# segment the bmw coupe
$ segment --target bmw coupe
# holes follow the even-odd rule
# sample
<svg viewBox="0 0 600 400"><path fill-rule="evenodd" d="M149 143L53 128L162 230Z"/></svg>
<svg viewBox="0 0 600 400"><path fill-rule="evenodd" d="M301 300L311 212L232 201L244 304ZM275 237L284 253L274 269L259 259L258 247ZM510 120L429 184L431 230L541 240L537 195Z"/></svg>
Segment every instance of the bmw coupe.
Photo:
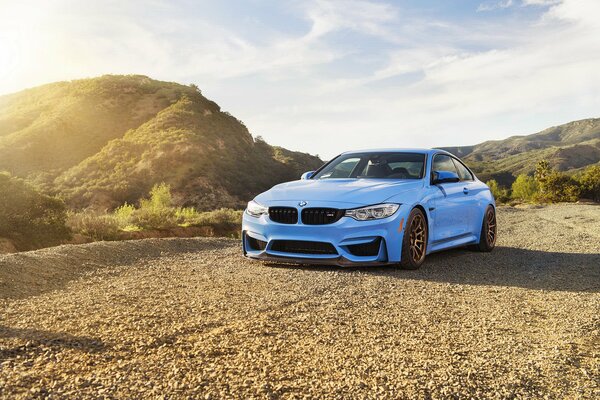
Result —
<svg viewBox="0 0 600 400"><path fill-rule="evenodd" d="M249 258L267 261L347 266L352 265L399 265L408 269L417 269L422 265L427 254L455 247L470 246L479 251L488 252L494 248L497 237L495 203L492 193L459 158L445 151L434 149L387 149L370 151L346 152L336 157L317 170L304 173L300 180L277 185L250 201L243 215L242 238L244 255Z"/></svg>

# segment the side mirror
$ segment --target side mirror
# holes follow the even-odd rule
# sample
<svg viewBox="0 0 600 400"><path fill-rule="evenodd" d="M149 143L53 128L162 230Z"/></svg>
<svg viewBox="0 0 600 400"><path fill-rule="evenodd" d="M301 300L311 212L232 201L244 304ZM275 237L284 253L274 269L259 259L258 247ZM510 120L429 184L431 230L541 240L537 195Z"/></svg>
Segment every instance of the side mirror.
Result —
<svg viewBox="0 0 600 400"><path fill-rule="evenodd" d="M450 183L459 182L460 180L459 176L455 173L450 171L434 171L433 174L433 184L437 184Z"/></svg>
<svg viewBox="0 0 600 400"><path fill-rule="evenodd" d="M315 171L310 171L303 173L301 176L301 180L306 180L311 178Z"/></svg>

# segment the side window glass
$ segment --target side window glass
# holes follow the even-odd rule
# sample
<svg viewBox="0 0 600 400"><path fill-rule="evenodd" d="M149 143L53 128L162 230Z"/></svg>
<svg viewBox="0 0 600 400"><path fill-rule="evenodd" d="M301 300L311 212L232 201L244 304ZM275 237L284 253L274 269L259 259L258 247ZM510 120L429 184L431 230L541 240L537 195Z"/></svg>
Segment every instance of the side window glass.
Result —
<svg viewBox="0 0 600 400"><path fill-rule="evenodd" d="M432 171L447 171L452 172L458 175L458 172L450 156L444 155L435 155L432 167Z"/></svg>
<svg viewBox="0 0 600 400"><path fill-rule="evenodd" d="M470 181L474 180L473 176L469 170L459 161L455 159L454 158L454 162L458 171L459 176L461 180L466 181Z"/></svg>

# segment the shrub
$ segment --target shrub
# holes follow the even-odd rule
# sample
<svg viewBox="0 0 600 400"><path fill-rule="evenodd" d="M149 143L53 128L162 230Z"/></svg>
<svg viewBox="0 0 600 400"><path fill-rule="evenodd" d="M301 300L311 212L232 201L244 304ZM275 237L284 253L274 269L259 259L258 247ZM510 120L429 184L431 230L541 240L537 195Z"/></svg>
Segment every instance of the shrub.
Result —
<svg viewBox="0 0 600 400"><path fill-rule="evenodd" d="M175 210L175 214L178 224L182 226L189 226L195 224L198 219L199 219L200 215L196 209L192 207L185 207L183 208L178 208Z"/></svg>
<svg viewBox="0 0 600 400"><path fill-rule="evenodd" d="M154 185L150 192L150 199L142 199L140 204L142 209L152 209L156 210L171 207L172 203L172 198L170 185L163 183Z"/></svg>
<svg viewBox="0 0 600 400"><path fill-rule="evenodd" d="M578 178L579 184L581 189L581 193L582 197L588 198L592 199L597 202L600 202L600 165L594 165L585 169L582 174Z"/></svg>
<svg viewBox="0 0 600 400"><path fill-rule="evenodd" d="M541 200L552 202L574 202L578 200L580 192L580 188L575 180L569 176L558 172L554 171L549 175L548 175L542 187L541 196Z"/></svg>
<svg viewBox="0 0 600 400"><path fill-rule="evenodd" d="M145 229L169 229L178 226L175 208L146 208L142 207L133 213L130 220L132 225Z"/></svg>
<svg viewBox="0 0 600 400"><path fill-rule="evenodd" d="M216 235L238 236L241 229L242 215L244 211L222 208L217 210L199 213L198 217L194 224L197 226L209 226L213 228Z"/></svg>
<svg viewBox="0 0 600 400"><path fill-rule="evenodd" d="M504 202L508 201L510 197L509 194L508 190L505 188L501 188L498 184L496 180L493 179L486 182L486 183L493 195L497 202Z"/></svg>
<svg viewBox="0 0 600 400"><path fill-rule="evenodd" d="M67 223L69 227L72 231L88 237L94 240L117 240L119 237L119 231L120 231L118 218L113 215L104 213L99 213L87 210L79 213L70 213Z"/></svg>
<svg viewBox="0 0 600 400"><path fill-rule="evenodd" d="M134 206L126 203L115 210L113 214L118 223L120 229L128 230L132 224L132 217L136 210Z"/></svg>
<svg viewBox="0 0 600 400"><path fill-rule="evenodd" d="M538 184L534 178L525 174L520 174L516 179L511 188L511 198L526 201L534 201L538 194L539 190Z"/></svg>
<svg viewBox="0 0 600 400"><path fill-rule="evenodd" d="M581 190L580 189L577 182L574 179L567 175L554 170L550 167L547 161L543 160L537 164L535 174L535 179L539 186L539 190L538 199L542 201L553 202L572 202L577 201Z"/></svg>
<svg viewBox="0 0 600 400"><path fill-rule="evenodd" d="M150 192L150 199L142 199L140 203L140 209L133 212L130 218L130 223L144 229L166 229L178 226L177 219L176 210L171 206L172 202L171 190L169 185L162 183L154 186Z"/></svg>
<svg viewBox="0 0 600 400"><path fill-rule="evenodd" d="M0 237L4 237L13 241L19 250L25 250L59 244L70 237L70 232L65 223L67 218L66 207L61 200L39 193L35 188L21 180L13 177L6 173L0 173Z"/></svg>

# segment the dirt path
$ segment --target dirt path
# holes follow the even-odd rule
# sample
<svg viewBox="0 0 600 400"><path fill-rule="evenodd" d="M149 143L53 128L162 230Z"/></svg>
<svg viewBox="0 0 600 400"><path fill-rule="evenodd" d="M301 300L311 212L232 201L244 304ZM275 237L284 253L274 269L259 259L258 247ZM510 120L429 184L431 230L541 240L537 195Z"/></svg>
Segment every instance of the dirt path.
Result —
<svg viewBox="0 0 600 400"><path fill-rule="evenodd" d="M500 246L491 255L457 250L430 256L422 270L404 271L391 268L351 269L267 266L242 259L237 241L222 239L160 239L63 247L0 257L0 397L147 397L165 395L170 398L412 398L472 397L477 398L592 398L600 395L600 206L563 205L539 208L502 208L499 213Z"/></svg>

